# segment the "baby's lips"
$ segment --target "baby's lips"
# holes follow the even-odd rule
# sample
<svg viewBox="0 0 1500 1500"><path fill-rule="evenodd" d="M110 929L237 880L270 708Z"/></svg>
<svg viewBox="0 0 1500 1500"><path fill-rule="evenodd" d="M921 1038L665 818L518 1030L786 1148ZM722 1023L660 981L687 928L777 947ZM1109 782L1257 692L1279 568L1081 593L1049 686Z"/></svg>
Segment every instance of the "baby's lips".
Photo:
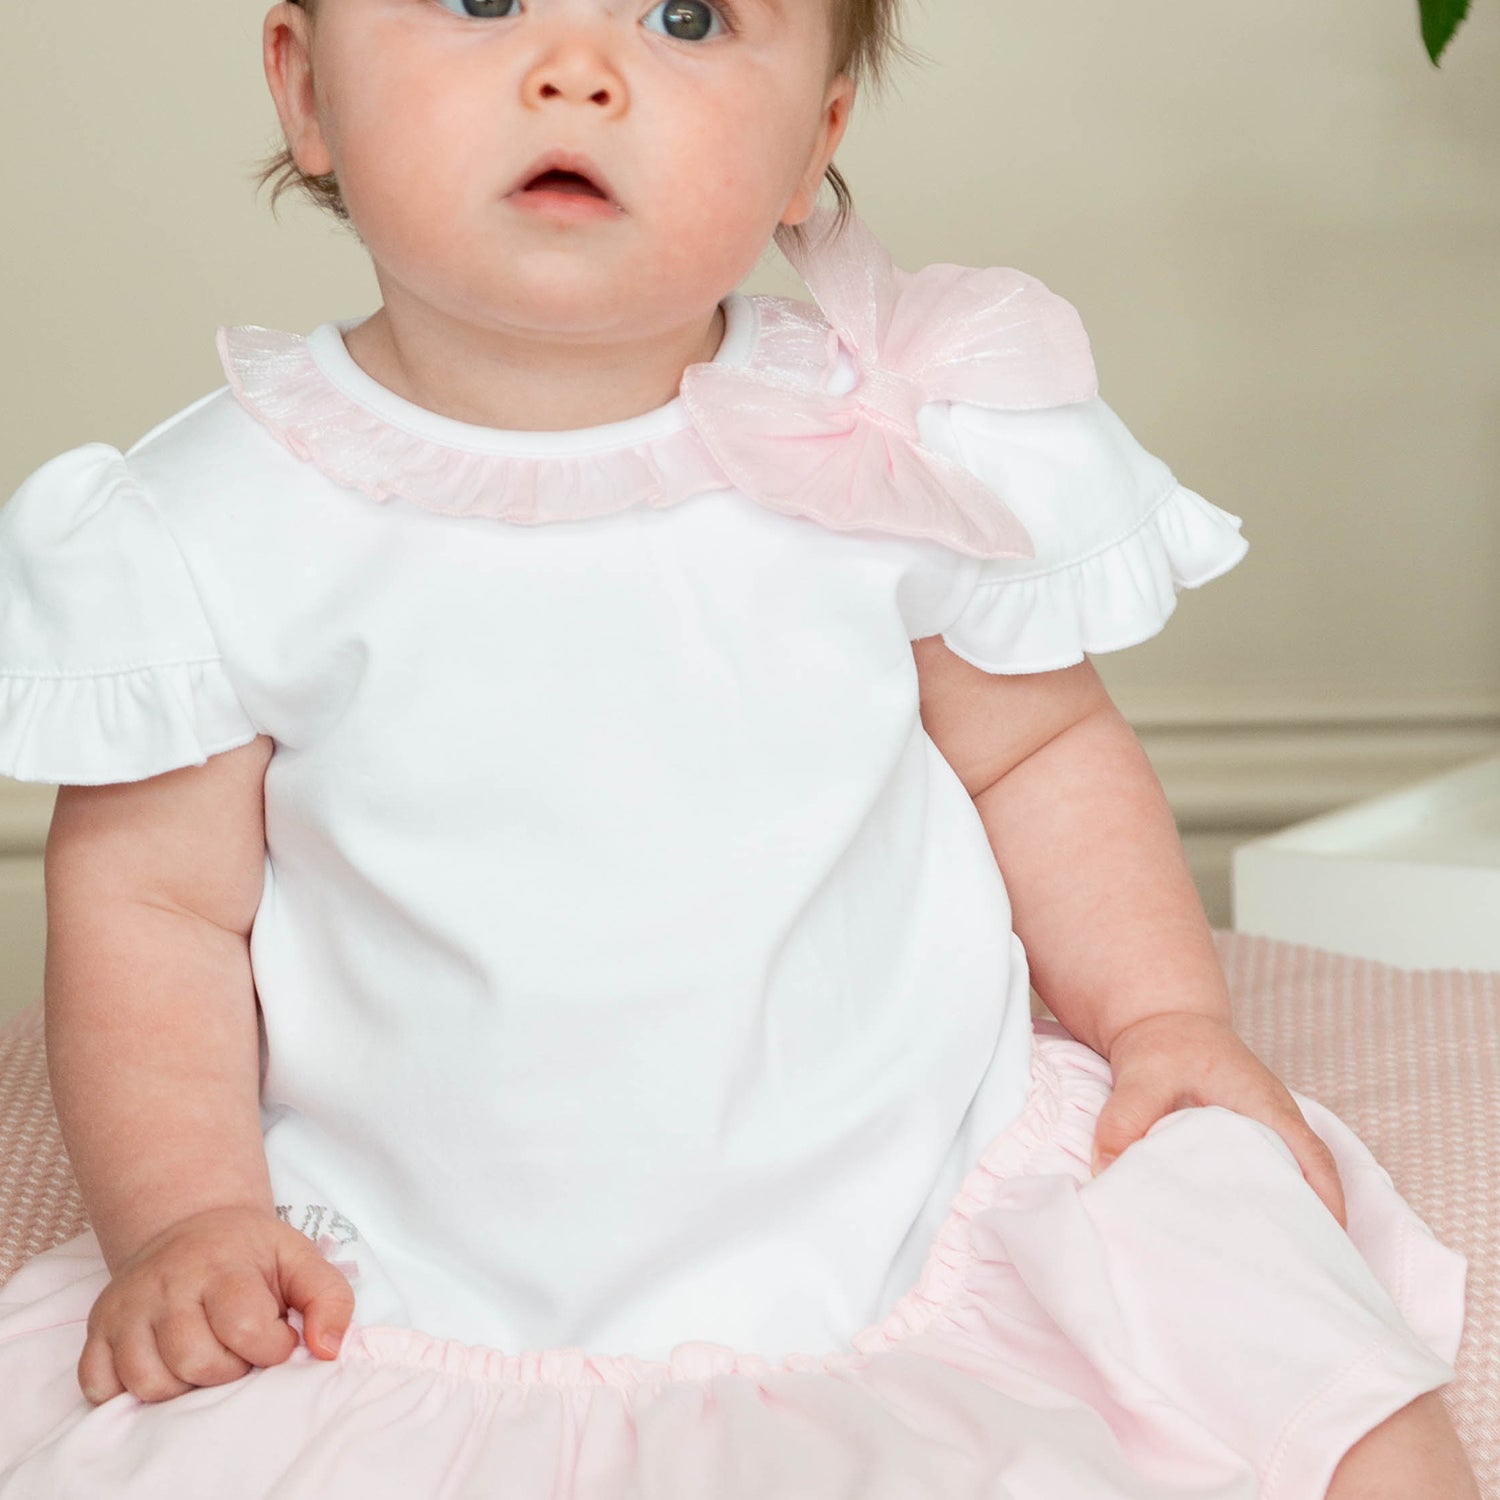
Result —
<svg viewBox="0 0 1500 1500"><path fill-rule="evenodd" d="M547 151L524 170L511 189L512 194L524 191L531 182L550 171L568 172L583 177L610 202L618 205L618 199L610 183L591 159L585 153L564 149Z"/></svg>

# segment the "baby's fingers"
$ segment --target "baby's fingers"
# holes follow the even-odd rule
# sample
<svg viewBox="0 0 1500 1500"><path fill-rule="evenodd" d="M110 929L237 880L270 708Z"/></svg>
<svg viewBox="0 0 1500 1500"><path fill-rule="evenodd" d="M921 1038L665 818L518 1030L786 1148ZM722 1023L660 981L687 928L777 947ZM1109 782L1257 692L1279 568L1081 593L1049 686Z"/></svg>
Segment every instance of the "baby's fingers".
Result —
<svg viewBox="0 0 1500 1500"><path fill-rule="evenodd" d="M177 1308L163 1315L154 1326L157 1349L167 1370L188 1387L220 1385L238 1379L249 1371L249 1363L224 1345L211 1326L202 1305L195 1305Z"/></svg>
<svg viewBox="0 0 1500 1500"><path fill-rule="evenodd" d="M334 1359L354 1312L356 1297L345 1275L333 1266L308 1242L305 1250L283 1259L281 1271L283 1291L289 1306L296 1307L302 1314L304 1339L310 1352L319 1358Z"/></svg>
<svg viewBox="0 0 1500 1500"><path fill-rule="evenodd" d="M126 1388L117 1371L112 1346L101 1334L91 1332L88 1336L77 1367L77 1377L81 1392L91 1404L98 1405L124 1392Z"/></svg>
<svg viewBox="0 0 1500 1500"><path fill-rule="evenodd" d="M104 1343L105 1354L112 1360L112 1382L145 1403L162 1402L193 1388L171 1372L163 1361L151 1325L141 1323L132 1325L113 1346ZM85 1394L94 1401L93 1385L85 1386ZM107 1394L118 1394L120 1390L109 1390Z"/></svg>
<svg viewBox="0 0 1500 1500"><path fill-rule="evenodd" d="M247 1274L212 1286L206 1294L204 1306L207 1322L218 1342L249 1365L267 1367L285 1362L297 1344L297 1334L282 1318L280 1304L262 1276Z"/></svg>
<svg viewBox="0 0 1500 1500"><path fill-rule="evenodd" d="M1342 1227L1347 1231L1347 1213L1342 1184L1334 1156L1323 1140L1307 1123L1298 1109L1294 1119L1282 1113L1266 1121L1277 1131L1295 1156L1305 1179Z"/></svg>

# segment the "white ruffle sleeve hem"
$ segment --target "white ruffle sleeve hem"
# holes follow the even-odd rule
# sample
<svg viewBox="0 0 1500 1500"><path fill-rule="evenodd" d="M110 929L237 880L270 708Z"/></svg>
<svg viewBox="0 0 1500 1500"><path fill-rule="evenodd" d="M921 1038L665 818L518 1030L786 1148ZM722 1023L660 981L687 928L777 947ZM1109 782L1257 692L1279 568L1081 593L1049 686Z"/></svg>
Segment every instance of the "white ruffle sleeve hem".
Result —
<svg viewBox="0 0 1500 1500"><path fill-rule="evenodd" d="M247 744L259 733L245 715L221 664L217 659L154 665L97 675L52 678L0 675L0 773L13 779L57 784L98 785L136 781L189 765L202 765L210 756Z"/></svg>
<svg viewBox="0 0 1500 1500"><path fill-rule="evenodd" d="M0 774L21 780L58 784L95 785L135 781L190 765L253 740L258 732L238 697L203 609L192 571L161 513L118 449L94 442L58 455L32 474L0 512Z"/></svg>
<svg viewBox="0 0 1500 1500"><path fill-rule="evenodd" d="M1086 653L1110 652L1138 644L1159 633L1175 610L1179 590L1198 587L1233 569L1247 553L1249 545L1240 534L1241 520L1174 481L1160 501L1125 534L1068 563L1027 574L990 568L988 576L982 574L966 604L941 635L950 650L971 664L993 673L1033 673L1060 669L1083 661Z"/></svg>

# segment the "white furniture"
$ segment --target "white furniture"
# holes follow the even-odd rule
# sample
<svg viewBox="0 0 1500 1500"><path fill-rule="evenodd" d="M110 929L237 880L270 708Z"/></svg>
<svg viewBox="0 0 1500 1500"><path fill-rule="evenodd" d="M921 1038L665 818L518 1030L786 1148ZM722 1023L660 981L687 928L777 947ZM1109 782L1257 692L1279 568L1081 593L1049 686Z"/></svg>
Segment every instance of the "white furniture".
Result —
<svg viewBox="0 0 1500 1500"><path fill-rule="evenodd" d="M1233 920L1236 931L1300 943L1406 968L1500 970L1500 756L1495 756L1385 795L1327 814L1238 846L1232 855Z"/></svg>

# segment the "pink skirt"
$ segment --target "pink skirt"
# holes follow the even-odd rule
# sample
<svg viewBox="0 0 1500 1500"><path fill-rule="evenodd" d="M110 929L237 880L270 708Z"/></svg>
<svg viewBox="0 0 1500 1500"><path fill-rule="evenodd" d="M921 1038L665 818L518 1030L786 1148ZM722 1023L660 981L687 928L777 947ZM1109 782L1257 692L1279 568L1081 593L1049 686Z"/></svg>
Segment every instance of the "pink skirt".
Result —
<svg viewBox="0 0 1500 1500"><path fill-rule="evenodd" d="M1095 1120L1111 1089L1108 1063L1049 1021L1037 1021L1027 1106L967 1175L915 1287L845 1349L772 1361L713 1343L680 1343L665 1362L561 1348L512 1354L393 1327L352 1326L335 1361L314 1359L301 1344L286 1363L155 1404L125 1394L91 1408L75 1383L89 1309L109 1278L90 1232L33 1260L0 1290L0 1500L562 1500L1254 1500L1323 1500L1337 1462L1364 1433L1415 1398L1450 1381L1463 1325L1466 1260L1433 1238L1359 1139L1329 1110L1297 1092L1297 1104L1336 1157L1348 1204L1347 1235L1308 1185L1287 1146L1269 1128L1217 1106L1167 1115L1096 1179L1089 1168Z"/></svg>

